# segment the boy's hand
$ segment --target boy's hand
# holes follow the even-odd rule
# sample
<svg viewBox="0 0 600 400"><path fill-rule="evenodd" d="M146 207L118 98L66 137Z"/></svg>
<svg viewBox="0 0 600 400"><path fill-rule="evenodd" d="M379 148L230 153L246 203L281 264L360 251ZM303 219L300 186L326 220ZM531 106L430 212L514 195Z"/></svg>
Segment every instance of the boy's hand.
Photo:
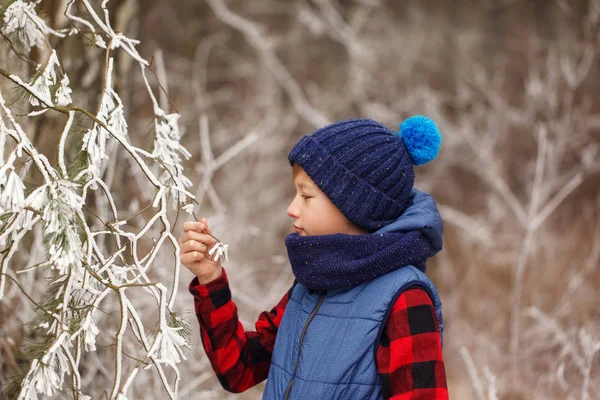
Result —
<svg viewBox="0 0 600 400"><path fill-rule="evenodd" d="M180 250L180 260L182 264L197 276L200 284L206 284L218 278L222 272L222 266L220 261L212 261L208 253L217 242L212 236L212 232L205 217L198 221L184 222L184 234L179 238Z"/></svg>

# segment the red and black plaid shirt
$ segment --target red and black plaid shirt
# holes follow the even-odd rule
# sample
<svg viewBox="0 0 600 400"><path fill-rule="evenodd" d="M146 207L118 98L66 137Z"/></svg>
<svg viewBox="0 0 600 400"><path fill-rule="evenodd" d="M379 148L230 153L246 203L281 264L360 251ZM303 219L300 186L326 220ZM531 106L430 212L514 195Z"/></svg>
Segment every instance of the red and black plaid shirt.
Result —
<svg viewBox="0 0 600 400"><path fill-rule="evenodd" d="M197 278L193 279L188 288L194 297L196 314L201 327L202 343L220 383L227 391L239 393L249 389L267 378L276 335L292 289L290 289L270 312L262 312L255 324L256 331L245 331L238 319L236 306L232 299L225 269L218 279L205 285L200 285ZM388 318L376 356L377 368L381 377L384 399L403 400L415 399L428 400L448 399L446 378L436 312L428 295L423 289L413 288L406 291L399 296Z"/></svg>

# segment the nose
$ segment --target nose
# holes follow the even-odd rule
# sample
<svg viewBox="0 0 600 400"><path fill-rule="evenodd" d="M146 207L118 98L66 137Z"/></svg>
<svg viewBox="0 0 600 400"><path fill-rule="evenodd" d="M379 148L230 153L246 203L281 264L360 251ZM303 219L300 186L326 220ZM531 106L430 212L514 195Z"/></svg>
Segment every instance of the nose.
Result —
<svg viewBox="0 0 600 400"><path fill-rule="evenodd" d="M297 196L296 196L289 205L287 209L287 215L295 219L299 218L299 212L296 203Z"/></svg>

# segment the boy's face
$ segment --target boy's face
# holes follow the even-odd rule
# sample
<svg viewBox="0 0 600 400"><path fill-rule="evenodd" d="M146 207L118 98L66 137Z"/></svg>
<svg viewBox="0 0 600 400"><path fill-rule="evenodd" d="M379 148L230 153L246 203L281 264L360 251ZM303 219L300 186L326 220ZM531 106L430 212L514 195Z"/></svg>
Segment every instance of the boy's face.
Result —
<svg viewBox="0 0 600 400"><path fill-rule="evenodd" d="M287 214L294 219L293 224L297 233L301 236L325 235L338 233L351 234L363 234L367 232L358 227L346 218L340 211L317 186L301 167L295 165L294 169L295 171L294 182L297 193L287 210Z"/></svg>

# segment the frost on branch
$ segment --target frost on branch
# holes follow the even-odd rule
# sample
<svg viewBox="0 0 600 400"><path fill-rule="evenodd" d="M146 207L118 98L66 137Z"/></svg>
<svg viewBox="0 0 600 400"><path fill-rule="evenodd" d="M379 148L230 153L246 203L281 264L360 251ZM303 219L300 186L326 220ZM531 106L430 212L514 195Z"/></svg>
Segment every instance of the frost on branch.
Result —
<svg viewBox="0 0 600 400"><path fill-rule="evenodd" d="M60 82L60 83L56 92L55 97L56 104L63 106L70 104L72 100L70 95L72 91L69 86L69 79L65 74Z"/></svg>
<svg viewBox="0 0 600 400"><path fill-rule="evenodd" d="M122 136L126 136L128 127L124 114L124 107L119 95L111 88L111 79L113 60L112 57L109 61L109 68L107 74L107 83L102 95L99 111L96 117L101 121L115 134ZM98 176L100 172L102 160L110 158L106 154L106 146L110 133L98 123L94 123L92 127L84 133L82 150L87 152L90 169L94 176ZM92 188L97 188L95 184Z"/></svg>
<svg viewBox="0 0 600 400"><path fill-rule="evenodd" d="M162 160L172 164L177 164L181 163L180 152L187 160L191 155L180 143L180 131L178 123L180 115L175 113L171 114L165 114L161 109L161 112L157 113L155 121L155 141L153 154Z"/></svg>
<svg viewBox="0 0 600 400"><path fill-rule="evenodd" d="M55 104L62 106L67 106L72 102L71 95L72 91L69 86L69 79L65 73L59 82L58 80L56 70L62 71L56 52L53 48L45 65L46 66L38 65L36 73L29 84L23 84L32 94L29 98L30 104L34 106L51 106ZM22 80L14 75L13 79L18 82Z"/></svg>
<svg viewBox="0 0 600 400"><path fill-rule="evenodd" d="M69 273L75 274L76 279L81 282L83 278L83 270L82 261L84 257L83 247L79 235L79 222L77 218L77 211L81 211L83 200L74 190L79 185L66 181L58 181L54 183L42 186L33 191L27 198L26 203L30 208L40 211L43 224L43 231L49 245L48 251L50 256L48 263L62 275Z"/></svg>
<svg viewBox="0 0 600 400"><path fill-rule="evenodd" d="M154 104L155 139L153 153L130 143L124 105L112 82L114 53L130 58L143 69L150 65L136 50L138 42L112 30L107 2L63 2L57 11L66 16L64 32L68 32L73 41L62 46L66 69L76 66L81 60L68 59L70 45L78 40L91 47L85 61L95 65L103 74L104 86L96 92L86 94L87 100L68 108L72 102L70 81L46 35L66 36L48 27L35 11L36 2L17 0L4 10L1 32L15 44L9 49L42 47L31 55L40 63L31 79L22 79L15 73L1 71L8 84L18 87L28 95L25 105L0 96L0 300L6 295L13 301L15 293L31 307L22 315L36 314L23 331L33 339L32 347L22 346L23 366L9 382L9 398L28 400L71 392L75 399L89 400L80 387L89 384L87 358L109 353L114 371L103 376L101 384L109 399L125 399L141 365L154 368L169 398L176 399L180 377L176 364L184 360L190 337L186 322L173 312L178 284L180 263L176 263L169 290L155 280L162 278L151 270L162 244L177 246L167 211L170 193L176 207L194 196L185 189L192 183L183 173L182 161L191 155L179 142L181 135L177 114L166 114L158 107L150 85L147 91ZM138 170L132 172L141 193L146 191L155 193L152 205L158 210L150 219L140 213L124 218L123 213L136 210L123 206L122 193L112 193L114 165L104 162L114 154ZM45 135L49 129L60 135L52 162L35 147L41 125ZM159 314L154 342L145 325L153 312L143 307L147 304ZM21 62L31 54L17 54L9 67L22 72L25 68ZM28 113L10 111L15 104L26 107L42 107ZM157 240L154 224L157 220L165 227ZM176 375L174 383L165 372L167 368ZM159 165L161 176L152 171L152 165ZM80 81L82 75L70 73ZM72 135L77 129L82 135Z"/></svg>
<svg viewBox="0 0 600 400"><path fill-rule="evenodd" d="M6 212L17 212L22 209L24 202L24 194L25 186L18 175L13 170L9 170L8 176L3 173L0 173L0 214L4 214Z"/></svg>
<svg viewBox="0 0 600 400"><path fill-rule="evenodd" d="M161 328L157 340L160 340L160 344L158 354L158 360L167 364L173 365L187 359L184 354L184 349L189 348L189 345L187 339L189 335L188 329L183 320L175 316L171 325L164 324Z"/></svg>
<svg viewBox="0 0 600 400"><path fill-rule="evenodd" d="M169 114L164 113L160 108L157 108L155 119L155 133L153 155L168 165L164 168L172 167L175 171L166 170L161 174L160 178L162 182L169 182L171 176L175 183L175 187L185 190L188 187L192 186L192 182L187 177L183 175L182 161L181 156L188 160L192 156L189 152L180 142L181 135L178 122L180 115L175 113ZM181 194L178 190L170 188L171 196L175 199L179 197L179 203L184 204L186 201L186 196ZM189 212L189 208L185 208L185 212ZM171 203L176 206L176 202Z"/></svg>
<svg viewBox="0 0 600 400"><path fill-rule="evenodd" d="M56 78L55 67L58 62L56 54L53 49L51 55L42 72L39 65L38 66L37 76L31 81L31 86L38 97L40 97L45 103L50 105L53 103L51 99L51 89L56 83ZM39 100L35 97L31 96L30 101L31 105L36 106L41 105Z"/></svg>
<svg viewBox="0 0 600 400"><path fill-rule="evenodd" d="M90 312L82 325L83 330L84 342L85 347L87 351L96 351L96 338L99 333L99 329L95 323L93 317L92 312Z"/></svg>
<svg viewBox="0 0 600 400"><path fill-rule="evenodd" d="M38 16L35 10L36 3L27 3L21 0L17 0L10 5L5 11L2 32L5 35L20 47L22 47L25 52L29 52L33 46L42 47L45 41L45 34L49 32L44 20Z"/></svg>
<svg viewBox="0 0 600 400"><path fill-rule="evenodd" d="M69 366L67 358L64 354L61 347L54 352L49 354L47 363L34 361L33 372L31 378L31 386L36 390L30 390L25 399L38 399L36 392L49 396L53 396L55 391L59 391L63 387L65 373L69 373Z"/></svg>
<svg viewBox="0 0 600 400"><path fill-rule="evenodd" d="M222 258L222 260L229 261L229 254L228 245L223 243L219 241L217 241L217 242L210 250L208 255L213 256L213 260L218 262L219 258Z"/></svg>

